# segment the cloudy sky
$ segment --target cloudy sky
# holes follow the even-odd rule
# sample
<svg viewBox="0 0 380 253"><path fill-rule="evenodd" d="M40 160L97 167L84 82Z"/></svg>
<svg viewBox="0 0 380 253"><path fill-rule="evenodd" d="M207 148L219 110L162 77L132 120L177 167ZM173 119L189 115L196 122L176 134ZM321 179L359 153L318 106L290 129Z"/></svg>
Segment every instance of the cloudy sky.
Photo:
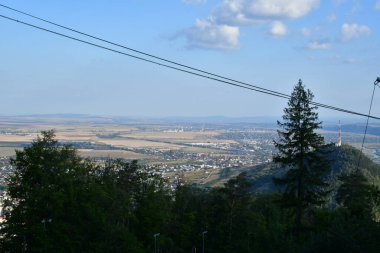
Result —
<svg viewBox="0 0 380 253"><path fill-rule="evenodd" d="M289 94L300 77L315 96L315 101L364 113L368 108L374 80L380 75L380 1L338 0L85 0L78 1L38 0L2 0L0 3L32 14L129 47L235 79ZM43 32L0 18L0 88L0 114L82 113L104 115L149 116L246 116L281 115L285 100L229 86L160 67ZM88 39L18 14L0 7L0 14L28 22L87 40ZM375 97L373 114L380 115L380 90L378 89ZM321 116L331 116L346 117L341 114L320 109Z"/></svg>

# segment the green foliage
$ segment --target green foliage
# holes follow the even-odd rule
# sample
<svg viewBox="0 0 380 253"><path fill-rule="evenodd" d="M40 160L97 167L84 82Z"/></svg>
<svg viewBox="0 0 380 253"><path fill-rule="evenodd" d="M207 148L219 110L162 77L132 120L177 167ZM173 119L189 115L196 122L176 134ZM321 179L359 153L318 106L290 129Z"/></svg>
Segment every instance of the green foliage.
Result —
<svg viewBox="0 0 380 253"><path fill-rule="evenodd" d="M363 219L378 219L378 214L380 203L380 191L378 187L370 184L367 178L363 174L360 170L356 170L348 174L344 174L340 176L341 185L339 187L337 191L336 198L337 202L344 208L345 208L352 217Z"/></svg>
<svg viewBox="0 0 380 253"><path fill-rule="evenodd" d="M295 87L288 102L288 107L284 109L283 123L277 122L282 130L278 130L279 140L273 142L279 153L273 157L274 161L287 169L286 174L281 178L276 178L275 183L285 186L285 191L283 197L283 202L285 206L293 210L295 214L295 233L299 235L302 224L306 215L311 215L315 207L323 204L328 193L326 189L328 185L325 179L330 170L329 161L325 158L324 154L327 150L325 146L323 137L315 131L321 128L321 124L318 120L318 115L315 111L316 107L311 105L313 94L308 90L306 91L300 79L298 83Z"/></svg>
<svg viewBox="0 0 380 253"><path fill-rule="evenodd" d="M360 154L360 150L348 145L342 145L341 147L337 147L333 148L331 153L327 155L331 163L331 164L334 175L349 174L353 172L358 169L358 163ZM362 154L360 161L359 168L362 173L370 182L380 186L380 165L375 163L369 158L366 155Z"/></svg>
<svg viewBox="0 0 380 253"><path fill-rule="evenodd" d="M202 235L204 231L205 252L209 253L300 252L379 252L380 232L379 225L367 211L360 215L354 215L350 207L361 205L364 201L359 197L345 195L351 188L346 179L341 196L342 207L336 210L316 209L313 218L313 226L307 236L294 237L289 231L293 226L294 220L289 218L291 210L282 206L283 194L254 195L251 191L252 185L245 172L228 181L223 187L211 189L203 189L192 186L181 185L173 193L161 177L144 169L135 162L128 162L121 160L110 160L103 164L94 163L80 158L72 147L60 145L54 138L54 132L43 132L39 138L22 151L18 151L13 163L17 172L9 179L6 221L0 229L0 252L120 252L143 253L154 252L154 234L161 233L157 238L157 251L172 253L202 252L203 241ZM379 204L380 194L377 188L369 186L366 191L359 191L362 197Z"/></svg>
<svg viewBox="0 0 380 253"><path fill-rule="evenodd" d="M379 252L380 246L380 224L372 220L369 216L365 217L354 217L346 208L333 211L329 210L318 210L315 216L315 224L316 224L313 236L303 245L303 252L324 252L328 253L339 252L358 253L363 252L374 253Z"/></svg>
<svg viewBox="0 0 380 253"><path fill-rule="evenodd" d="M12 162L16 170L13 176L9 180L8 189L9 199L5 204L6 209L11 210L7 215L5 223L1 229L2 238L1 243L2 252L135 252L144 252L147 247L146 240L137 240L142 220L138 217L142 211L146 220L157 221L157 227L163 219L155 212L165 205L162 195L169 201L167 193L163 192L163 182L156 177L142 170L136 162L110 161L103 166L96 165L79 157L75 149L69 146L60 146L54 138L54 132L45 132L33 142L31 146L17 152L16 157ZM142 208L148 208L146 203L150 204L149 208L150 212L143 212ZM147 200L146 196L150 196L150 200L157 198L155 202Z"/></svg>
<svg viewBox="0 0 380 253"><path fill-rule="evenodd" d="M201 233L208 229L207 222L206 223L207 218L205 215L207 211L209 202L209 196L208 192L202 189L191 186L180 186L176 189L175 196L175 200L173 204L172 215L172 219L169 231L170 236L176 244L176 245L172 252L190 252L194 246L200 250L201 244ZM208 244L208 237L207 239L206 238Z"/></svg>
<svg viewBox="0 0 380 253"><path fill-rule="evenodd" d="M367 178L362 174L360 170L356 170L348 175L342 174L339 179L343 182L338 189L336 199L339 204L346 208L355 216L362 217L371 213L372 206L370 205L372 204L369 198L370 196L370 189Z"/></svg>
<svg viewBox="0 0 380 253"><path fill-rule="evenodd" d="M16 167L15 173L10 179L8 184L9 200L5 203L5 207L13 211L7 215L7 220L2 231L5 235L4 240L4 247L19 251L27 247L30 252L49 252L64 246L60 244L68 240L68 235L72 238L73 244L69 245L69 249L81 241L80 235L76 232L77 222L81 222L80 218L79 207L82 203L81 199L87 199L89 192L84 189L91 184L88 180L81 181L82 178L86 178L88 164L81 162L74 149L68 146L60 148L54 137L54 132L42 132L43 137L39 137L31 146L16 152L16 158L10 162ZM59 241L57 235L61 235Z"/></svg>

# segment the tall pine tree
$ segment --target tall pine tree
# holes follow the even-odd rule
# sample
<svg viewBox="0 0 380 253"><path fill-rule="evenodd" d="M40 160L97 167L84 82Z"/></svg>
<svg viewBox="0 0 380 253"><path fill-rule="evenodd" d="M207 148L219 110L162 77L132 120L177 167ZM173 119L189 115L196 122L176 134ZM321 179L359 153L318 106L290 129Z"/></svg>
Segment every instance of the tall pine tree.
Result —
<svg viewBox="0 0 380 253"><path fill-rule="evenodd" d="M274 162L278 163L287 170L283 177L274 179L275 183L284 186L285 191L283 195L283 204L292 210L295 216L295 234L298 236L306 220L305 218L310 215L315 207L323 204L328 193L327 189L328 183L326 183L325 177L331 169L328 161L324 155L326 149L323 136L315 132L321 127L321 123L318 119L317 107L312 105L313 94L308 90L306 90L300 79L298 83L295 87L288 102L288 107L284 109L283 122L278 122L278 126L282 129L278 131L279 139L273 143L279 152L273 157Z"/></svg>

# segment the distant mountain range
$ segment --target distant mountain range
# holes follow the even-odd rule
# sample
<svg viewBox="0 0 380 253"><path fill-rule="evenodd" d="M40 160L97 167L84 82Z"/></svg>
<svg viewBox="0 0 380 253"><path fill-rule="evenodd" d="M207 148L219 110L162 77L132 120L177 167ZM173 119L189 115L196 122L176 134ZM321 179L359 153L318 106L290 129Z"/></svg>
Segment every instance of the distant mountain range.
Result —
<svg viewBox="0 0 380 253"><path fill-rule="evenodd" d="M361 134L364 133L365 129L365 125L363 124L345 124L341 126L342 132L359 133ZM380 125L376 125L372 124L370 125L369 125L367 130L367 134L380 136ZM327 125L322 128L325 130L339 131L337 130L339 129L338 125Z"/></svg>
<svg viewBox="0 0 380 253"><path fill-rule="evenodd" d="M55 120L59 120L67 122L73 121L76 122L89 121L99 123L133 124L144 123L158 124L162 123L171 124L185 124L189 123L196 124L263 124L269 127L276 127L277 123L277 120L282 120L282 116L264 116L242 117L214 116L205 116L195 117L181 116L159 117L127 116L108 116L100 115L78 114L34 114L32 115L6 115L0 116L0 120L25 121L29 122L33 121L42 122ZM349 132L364 132L364 119L356 118L323 117L322 120L324 129L329 130L337 130L339 119L342 123L342 131ZM380 132L380 124L371 123L370 131L376 133Z"/></svg>

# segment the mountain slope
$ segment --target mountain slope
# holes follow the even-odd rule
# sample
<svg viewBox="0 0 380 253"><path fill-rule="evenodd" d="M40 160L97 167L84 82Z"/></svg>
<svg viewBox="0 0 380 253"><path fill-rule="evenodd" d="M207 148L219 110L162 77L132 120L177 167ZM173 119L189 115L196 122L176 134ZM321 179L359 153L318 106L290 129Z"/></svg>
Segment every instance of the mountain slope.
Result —
<svg viewBox="0 0 380 253"><path fill-rule="evenodd" d="M340 147L333 147L331 152L328 156L331 162L332 170L331 176L328 180L336 181L338 176L342 174L347 174L356 169L360 155L360 151L353 147L348 145L343 145ZM274 177L279 177L286 171L279 166L272 163L266 163L268 164L263 164L250 168L246 170L247 176L252 180L252 191L264 193L274 191L279 188L273 184L272 179ZM375 163L365 155L362 155L360 165L360 167L364 174L369 180L370 182L380 186L380 165Z"/></svg>

